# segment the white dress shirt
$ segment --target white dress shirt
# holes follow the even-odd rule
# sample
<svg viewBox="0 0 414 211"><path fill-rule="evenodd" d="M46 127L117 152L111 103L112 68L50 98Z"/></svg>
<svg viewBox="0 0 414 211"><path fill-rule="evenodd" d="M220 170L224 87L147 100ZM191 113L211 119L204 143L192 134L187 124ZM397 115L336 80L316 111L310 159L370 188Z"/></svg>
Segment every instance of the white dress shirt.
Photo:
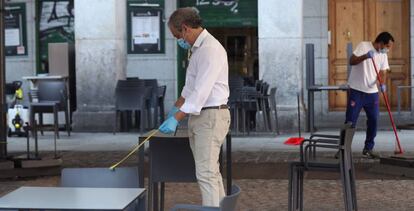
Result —
<svg viewBox="0 0 414 211"><path fill-rule="evenodd" d="M198 115L203 107L224 105L222 104L227 104L229 95L228 76L228 63L226 51L219 41L214 38L206 29L204 29L193 45L191 49L192 54L187 68L185 85L182 91L181 95L185 100L185 102L180 109L183 112Z"/></svg>

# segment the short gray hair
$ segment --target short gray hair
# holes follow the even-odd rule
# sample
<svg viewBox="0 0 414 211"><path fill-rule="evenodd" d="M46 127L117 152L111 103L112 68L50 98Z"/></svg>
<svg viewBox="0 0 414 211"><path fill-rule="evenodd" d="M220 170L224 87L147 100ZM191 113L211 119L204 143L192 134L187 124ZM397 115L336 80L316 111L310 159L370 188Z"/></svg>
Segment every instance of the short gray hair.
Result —
<svg viewBox="0 0 414 211"><path fill-rule="evenodd" d="M184 8L180 8L173 12L169 19L168 24L170 27L174 27L174 28L179 31L183 30L181 28L183 24L184 24L192 28L197 28L202 26L202 20L198 13L198 11L194 8L190 7L186 7Z"/></svg>

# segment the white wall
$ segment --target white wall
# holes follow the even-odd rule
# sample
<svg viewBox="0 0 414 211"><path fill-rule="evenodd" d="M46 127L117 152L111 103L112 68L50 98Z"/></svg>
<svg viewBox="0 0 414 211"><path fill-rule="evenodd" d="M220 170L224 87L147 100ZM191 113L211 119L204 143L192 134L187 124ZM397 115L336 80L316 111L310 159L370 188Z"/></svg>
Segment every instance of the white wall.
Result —
<svg viewBox="0 0 414 211"><path fill-rule="evenodd" d="M282 127L287 128L291 128L291 124L296 123L296 110L297 106L296 97L296 93L302 89L303 85L301 82L303 78L302 71L302 61L303 57L302 53L303 45L303 0L293 0L289 1L283 0L258 0L258 25L259 47L259 72L260 78L269 83L271 87L276 86L278 87L277 99L280 112Z"/></svg>

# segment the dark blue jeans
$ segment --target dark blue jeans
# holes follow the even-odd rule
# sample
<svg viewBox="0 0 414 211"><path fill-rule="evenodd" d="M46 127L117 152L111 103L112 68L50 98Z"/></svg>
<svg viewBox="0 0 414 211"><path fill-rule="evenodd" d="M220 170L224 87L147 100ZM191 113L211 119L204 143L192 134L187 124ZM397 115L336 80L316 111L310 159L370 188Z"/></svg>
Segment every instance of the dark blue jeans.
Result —
<svg viewBox="0 0 414 211"><path fill-rule="evenodd" d="M352 89L350 89L348 93L348 100L346 114L346 122L352 122L353 126L355 126L358 120L359 114L362 108L364 109L367 117L367 127L365 144L364 149L372 150L375 144L374 141L377 131L377 121L379 114L379 97L378 93L367 93Z"/></svg>

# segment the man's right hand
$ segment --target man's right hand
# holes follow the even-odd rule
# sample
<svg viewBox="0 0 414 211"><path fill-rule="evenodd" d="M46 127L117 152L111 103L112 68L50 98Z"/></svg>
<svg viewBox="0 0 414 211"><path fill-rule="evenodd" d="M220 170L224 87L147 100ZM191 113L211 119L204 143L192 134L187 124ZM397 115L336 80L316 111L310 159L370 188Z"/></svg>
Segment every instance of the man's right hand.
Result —
<svg viewBox="0 0 414 211"><path fill-rule="evenodd" d="M375 51L371 50L367 52L369 53L366 54L367 59L373 58L374 56L374 52Z"/></svg>

